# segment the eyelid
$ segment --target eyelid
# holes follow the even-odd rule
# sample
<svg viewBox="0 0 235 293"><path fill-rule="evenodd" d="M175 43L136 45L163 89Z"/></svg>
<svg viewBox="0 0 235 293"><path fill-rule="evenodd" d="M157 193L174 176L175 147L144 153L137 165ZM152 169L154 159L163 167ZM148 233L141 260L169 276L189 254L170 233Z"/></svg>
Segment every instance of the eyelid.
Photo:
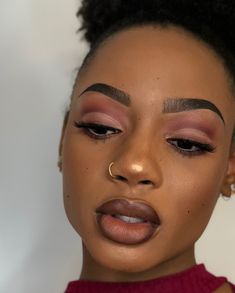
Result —
<svg viewBox="0 0 235 293"><path fill-rule="evenodd" d="M220 136L221 131L222 131L220 123L217 123L217 119L215 119L214 114L212 118L210 113L200 113L200 115L198 115L197 111L191 111L196 113L180 113L176 116L171 117L166 120L166 126L165 131L169 133L186 133L188 134L195 133L208 139L208 141L213 141L215 137L216 138Z"/></svg>
<svg viewBox="0 0 235 293"><path fill-rule="evenodd" d="M82 120L85 123L95 123L100 124L111 127L121 129L119 130L123 130L123 127L120 122L115 119L109 115L105 113L97 112L90 112L83 115Z"/></svg>
<svg viewBox="0 0 235 293"><path fill-rule="evenodd" d="M165 136L166 139L170 138L174 138L191 140L196 141L201 143L212 144L213 144L213 141L209 138L207 134L206 134L202 131L201 131L197 129L185 128L178 131L174 131L171 135L167 134Z"/></svg>
<svg viewBox="0 0 235 293"><path fill-rule="evenodd" d="M118 125L118 127L122 126L122 128L126 129L129 127L130 123L130 119L129 110L125 108L125 107L121 105L116 105L118 104L114 101L104 96L99 96L96 94L92 94L94 95L89 95L84 99L78 99L78 103L77 107L78 111L80 117L78 118L80 119L86 115L107 115L112 118L115 119L114 125ZM117 124L119 123L120 125Z"/></svg>

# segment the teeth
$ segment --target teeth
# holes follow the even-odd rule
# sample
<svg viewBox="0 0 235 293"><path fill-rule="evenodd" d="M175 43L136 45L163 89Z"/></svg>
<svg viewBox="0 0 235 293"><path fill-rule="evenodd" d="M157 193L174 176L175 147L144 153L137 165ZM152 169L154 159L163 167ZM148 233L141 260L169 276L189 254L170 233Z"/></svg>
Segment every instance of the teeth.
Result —
<svg viewBox="0 0 235 293"><path fill-rule="evenodd" d="M141 223L145 222L143 219L139 218L125 216L119 215L114 215L114 217L119 219L125 222L130 223Z"/></svg>

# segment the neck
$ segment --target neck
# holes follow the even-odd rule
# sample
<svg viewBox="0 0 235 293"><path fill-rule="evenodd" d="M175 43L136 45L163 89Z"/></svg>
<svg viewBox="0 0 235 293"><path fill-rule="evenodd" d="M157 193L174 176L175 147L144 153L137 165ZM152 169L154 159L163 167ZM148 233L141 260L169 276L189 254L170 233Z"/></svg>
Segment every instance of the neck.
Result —
<svg viewBox="0 0 235 293"><path fill-rule="evenodd" d="M187 269L195 265L196 263L195 258L194 247L192 247L180 254L171 259L165 261L148 270L142 272L132 273L125 273L108 268L103 266L95 261L89 253L83 243L83 264L81 273L80 280L87 280L109 282L129 282L142 281L149 280L177 273Z"/></svg>

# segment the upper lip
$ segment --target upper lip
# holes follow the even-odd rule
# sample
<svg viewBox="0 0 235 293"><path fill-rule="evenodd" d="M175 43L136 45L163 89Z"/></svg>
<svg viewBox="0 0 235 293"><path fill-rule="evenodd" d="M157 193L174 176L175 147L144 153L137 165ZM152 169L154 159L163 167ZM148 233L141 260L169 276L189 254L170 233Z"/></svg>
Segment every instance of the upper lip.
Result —
<svg viewBox="0 0 235 293"><path fill-rule="evenodd" d="M103 204L96 209L96 213L115 215L120 215L124 216L141 218L145 220L145 221L149 221L153 223L153 224L160 225L160 219L158 215L154 209L150 206L142 202L135 201L131 201L124 199L114 199L109 201L108 201Z"/></svg>

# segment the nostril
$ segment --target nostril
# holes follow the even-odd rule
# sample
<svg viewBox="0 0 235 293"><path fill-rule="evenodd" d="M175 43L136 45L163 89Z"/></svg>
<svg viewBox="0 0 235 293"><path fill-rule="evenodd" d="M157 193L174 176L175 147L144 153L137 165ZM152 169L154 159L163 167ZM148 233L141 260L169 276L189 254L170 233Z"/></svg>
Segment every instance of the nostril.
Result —
<svg viewBox="0 0 235 293"><path fill-rule="evenodd" d="M148 180L142 180L139 182L145 185L151 185L152 183L152 181Z"/></svg>
<svg viewBox="0 0 235 293"><path fill-rule="evenodd" d="M116 179L123 181L127 181L128 180L124 177L120 175L116 175Z"/></svg>

